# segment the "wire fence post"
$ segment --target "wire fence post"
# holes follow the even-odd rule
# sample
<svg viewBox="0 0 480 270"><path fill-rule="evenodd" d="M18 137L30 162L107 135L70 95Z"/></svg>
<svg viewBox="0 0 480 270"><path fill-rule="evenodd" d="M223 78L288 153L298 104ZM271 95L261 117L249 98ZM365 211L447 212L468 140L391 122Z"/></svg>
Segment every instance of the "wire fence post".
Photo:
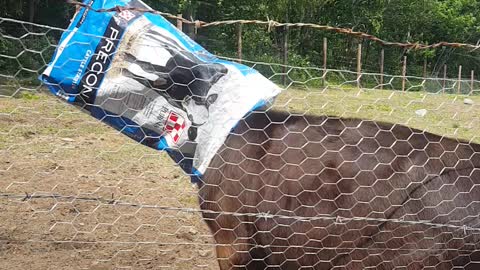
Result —
<svg viewBox="0 0 480 270"><path fill-rule="evenodd" d="M402 76L402 91L403 93L406 89L406 81L407 65L407 56L404 56L403 59Z"/></svg>
<svg viewBox="0 0 480 270"><path fill-rule="evenodd" d="M442 93L445 93L446 92L446 88L447 72L447 66L445 63L443 71L443 78Z"/></svg>
<svg viewBox="0 0 480 270"><path fill-rule="evenodd" d="M461 92L461 88L462 72L462 65L459 65L458 80L457 85L458 83L457 88L457 94L460 94Z"/></svg>
<svg viewBox="0 0 480 270"><path fill-rule="evenodd" d="M237 42L238 48L237 55L240 63L242 63L242 59L243 55L242 56L243 44L242 39L243 23L239 23L237 26Z"/></svg>
<svg viewBox="0 0 480 270"><path fill-rule="evenodd" d="M362 51L362 43L360 43L358 44L357 57L357 87L360 88L361 88L361 79L362 73L361 75L362 69L361 63Z"/></svg>
<svg viewBox="0 0 480 270"><path fill-rule="evenodd" d="M288 26L285 26L284 29L284 35L283 54L283 85L287 85L287 74L288 68L287 70L288 58Z"/></svg>
<svg viewBox="0 0 480 270"><path fill-rule="evenodd" d="M384 48L382 48L380 56L380 89L383 90L384 80L384 56L385 51Z"/></svg>
<svg viewBox="0 0 480 270"><path fill-rule="evenodd" d="M327 59L328 45L328 41L326 37L324 37L323 42L323 71L322 82L322 86L324 86L326 82L327 64Z"/></svg>
<svg viewBox="0 0 480 270"><path fill-rule="evenodd" d="M180 18L177 18L177 29L180 29L178 30L183 31L183 21L180 19L183 18L183 15L181 14L176 15Z"/></svg>

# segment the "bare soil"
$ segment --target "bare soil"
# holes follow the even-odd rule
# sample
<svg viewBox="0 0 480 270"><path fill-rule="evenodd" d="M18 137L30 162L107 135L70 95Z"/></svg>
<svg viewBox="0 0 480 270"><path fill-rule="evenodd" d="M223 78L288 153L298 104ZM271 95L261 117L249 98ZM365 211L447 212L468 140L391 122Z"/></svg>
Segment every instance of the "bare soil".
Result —
<svg viewBox="0 0 480 270"><path fill-rule="evenodd" d="M199 214L179 211L160 210L151 206L186 208L198 208L195 188L191 186L190 181L165 155L138 144L90 117L48 95L40 94L17 99L0 99L0 193L5 196L0 198L0 269L218 269L211 235ZM137 205L113 205L106 202L80 200L72 197L113 199ZM22 200L21 196L26 194L32 195L51 194L74 196L67 198L43 198ZM20 197L5 197L6 194Z"/></svg>
<svg viewBox="0 0 480 270"><path fill-rule="evenodd" d="M47 94L27 94L19 98L0 98L0 269L218 269L212 236L198 213L170 210L151 206L182 208L198 208L195 188L191 186L189 178L165 155L136 143L96 120ZM480 142L480 97L473 96L474 105L465 105L462 97L451 95L433 95L421 93L403 93L388 91L367 91L340 87L319 91L291 89L280 96L276 104L276 108L296 113L326 114L336 116L365 118L404 124L447 136ZM72 197L29 199L29 195L56 194ZM429 112L422 117L415 114L418 109L425 109ZM109 200L126 202L131 205L112 205ZM85 198L102 198L103 200L85 200Z"/></svg>

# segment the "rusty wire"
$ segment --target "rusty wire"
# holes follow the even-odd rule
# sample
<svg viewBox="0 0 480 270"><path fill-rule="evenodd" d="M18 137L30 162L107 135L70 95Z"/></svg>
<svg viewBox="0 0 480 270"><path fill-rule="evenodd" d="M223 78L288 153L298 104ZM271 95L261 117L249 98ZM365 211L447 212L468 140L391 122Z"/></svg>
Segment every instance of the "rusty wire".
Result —
<svg viewBox="0 0 480 270"><path fill-rule="evenodd" d="M440 229L448 229L456 231L462 231L466 234L473 232L480 232L480 228L475 226L461 226L447 223L443 224L430 222L425 220L411 220L387 218L355 217L346 217L326 215L308 216L283 215L257 212L258 213L243 213L208 210L204 210L195 208L175 207L128 202L115 199L113 193L111 198L106 198L90 196L83 196L67 195L47 193L36 193L32 194L26 193L22 194L4 193L0 193L0 199L15 200L23 202L27 202L35 200L42 200L49 199L75 202L93 202L120 207L144 208L178 212L203 214L218 215L229 215L237 217L252 217L262 219L273 219L294 220L298 222L330 221L336 224L344 224L348 222L358 221L362 221L370 223L383 223L388 222L400 225L416 225Z"/></svg>
<svg viewBox="0 0 480 270"><path fill-rule="evenodd" d="M419 42L406 42L406 43L386 41L376 36L364 32L356 31L350 28L346 28L336 27L311 23L284 23L275 21L269 19L265 21L259 20L243 20L239 19L235 20L226 20L210 22L207 22L199 20L190 20L168 13L146 8L138 8L121 6L117 6L106 9L94 9L89 5L73 0L65 0L69 4L75 5L78 7L82 7L95 12L120 12L125 10L146 13L150 13L160 15L170 19L179 20L186 24L190 24L195 26L195 28L205 28L214 26L238 24L254 24L267 26L269 31L273 28L279 27L308 28L348 35L357 38L374 42L382 46L398 47L407 50L421 50L434 49L443 47L468 49L474 51L480 48L480 45L475 45L466 43L448 42L440 42L433 44L427 44Z"/></svg>

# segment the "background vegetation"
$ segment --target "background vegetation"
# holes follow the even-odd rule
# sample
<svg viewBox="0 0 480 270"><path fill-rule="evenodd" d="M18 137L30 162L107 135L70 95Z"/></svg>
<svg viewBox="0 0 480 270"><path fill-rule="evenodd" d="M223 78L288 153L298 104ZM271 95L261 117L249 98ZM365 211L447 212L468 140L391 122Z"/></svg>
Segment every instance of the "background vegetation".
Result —
<svg viewBox="0 0 480 270"><path fill-rule="evenodd" d="M210 21L230 19L270 19L285 22L304 22L351 28L357 31L364 31L389 41L434 43L442 41L460 42L476 44L480 39L480 1L464 0L405 0L399 1L383 0L211 0L144 0L155 9L176 14L181 12L184 17ZM381 46L345 35L305 28L289 29L289 64L296 66L322 66L323 60L322 44L324 36L329 39L328 68L355 70L356 60L356 51L359 43L364 43L363 66L365 72L378 72ZM403 56L408 55L408 75L422 76L424 60L428 62L428 75L443 77L443 64L448 64L449 77L458 77L458 66L462 65L466 77L470 76L470 70L479 70L478 53L459 49L442 48L424 51L408 51L398 48L385 48L385 72L389 74L401 74ZM13 18L65 28L74 12L74 7L58 0L0 0L0 16ZM243 49L245 59L281 64L283 52L282 46L286 29L278 28L268 32L265 26L248 25L244 26ZM232 25L201 29L196 35L188 25L184 30L210 51L223 56L236 57L237 48L236 39L236 27ZM25 30L5 22L0 25L0 54L17 56L24 48L36 50L48 48L50 44L55 44L61 33L60 31L50 31L47 36L31 36L23 39L21 43L5 37L7 35L20 36ZM20 55L20 62L0 57L0 69L18 70L19 65L34 70L40 70L48 59L53 48L49 48L40 57L27 54Z"/></svg>

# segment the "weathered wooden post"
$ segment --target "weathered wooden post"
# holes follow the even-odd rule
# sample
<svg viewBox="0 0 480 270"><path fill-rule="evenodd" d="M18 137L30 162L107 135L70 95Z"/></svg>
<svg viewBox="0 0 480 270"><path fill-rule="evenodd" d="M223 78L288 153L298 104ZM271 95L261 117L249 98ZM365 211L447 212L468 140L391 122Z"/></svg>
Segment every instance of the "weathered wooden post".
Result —
<svg viewBox="0 0 480 270"><path fill-rule="evenodd" d="M461 88L462 72L462 65L459 65L458 81L457 82L458 86L457 84L457 94L460 94L461 92Z"/></svg>
<svg viewBox="0 0 480 270"><path fill-rule="evenodd" d="M384 48L382 48L380 58L380 89L383 90L384 80L384 52L385 54Z"/></svg>
<svg viewBox="0 0 480 270"><path fill-rule="evenodd" d="M474 84L475 78L475 74L474 70L471 70L471 78L470 89L471 87L470 95L472 95L474 91Z"/></svg>
<svg viewBox="0 0 480 270"><path fill-rule="evenodd" d="M427 81L427 60L425 57L423 65L423 80L422 85L423 91L426 91L426 87L425 85Z"/></svg>
<svg viewBox="0 0 480 270"><path fill-rule="evenodd" d="M423 78L426 79L427 77L427 66L428 62L427 64L427 59L424 59L423 70Z"/></svg>
<svg viewBox="0 0 480 270"><path fill-rule="evenodd" d="M403 59L402 76L402 91L403 93L406 89L406 81L407 65L407 56L404 56Z"/></svg>
<svg viewBox="0 0 480 270"><path fill-rule="evenodd" d="M326 81L327 65L327 59L328 45L328 41L326 37L324 37L323 42L323 71L322 82L322 86L324 86Z"/></svg>
<svg viewBox="0 0 480 270"><path fill-rule="evenodd" d="M447 66L445 63L444 67L443 78L442 93L445 93L446 92L446 88L447 72Z"/></svg>
<svg viewBox="0 0 480 270"><path fill-rule="evenodd" d="M360 43L358 44L357 57L357 87L360 88L361 88L362 65L361 61L362 53L362 43Z"/></svg>
<svg viewBox="0 0 480 270"><path fill-rule="evenodd" d="M284 35L283 54L283 84L286 85L287 85L287 75L288 67L287 69L288 59L288 26L285 26L284 29Z"/></svg>
<svg viewBox="0 0 480 270"><path fill-rule="evenodd" d="M242 63L243 51L242 33L243 31L243 23L239 23L237 26L237 42L238 48L237 55L240 63Z"/></svg>
<svg viewBox="0 0 480 270"><path fill-rule="evenodd" d="M177 18L177 29L180 29L178 30L183 31L183 21L180 19L183 18L183 15L181 14L179 14L176 16L180 18Z"/></svg>

